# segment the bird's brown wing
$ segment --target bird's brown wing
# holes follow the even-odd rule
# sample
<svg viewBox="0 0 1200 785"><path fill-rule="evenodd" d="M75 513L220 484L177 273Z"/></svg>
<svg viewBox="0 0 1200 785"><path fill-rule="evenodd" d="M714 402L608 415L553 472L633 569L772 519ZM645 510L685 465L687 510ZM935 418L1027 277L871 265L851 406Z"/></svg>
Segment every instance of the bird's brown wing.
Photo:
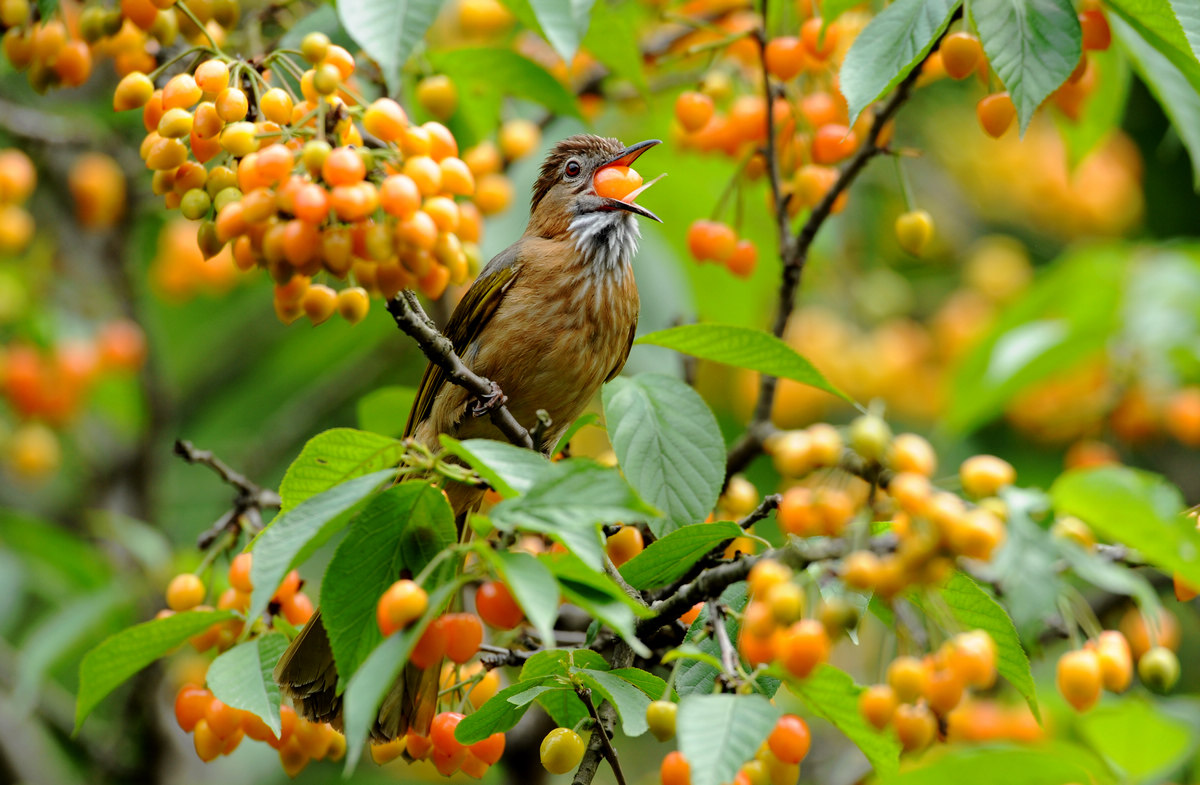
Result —
<svg viewBox="0 0 1200 785"><path fill-rule="evenodd" d="M471 343L477 339L497 309L520 270L515 245L493 259L484 269L457 305L444 331L456 351L461 355ZM432 361L427 366L421 381L416 398L404 431L405 436L412 435L418 424L430 415L437 394L446 380L446 372Z"/></svg>

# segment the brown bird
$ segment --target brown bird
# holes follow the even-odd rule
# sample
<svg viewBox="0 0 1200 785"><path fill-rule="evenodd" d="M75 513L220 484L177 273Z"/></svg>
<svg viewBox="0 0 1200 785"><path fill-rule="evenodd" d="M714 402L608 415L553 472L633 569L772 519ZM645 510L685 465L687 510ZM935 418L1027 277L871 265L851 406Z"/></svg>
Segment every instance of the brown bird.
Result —
<svg viewBox="0 0 1200 785"><path fill-rule="evenodd" d="M558 142L545 161L533 189L530 218L523 236L487 264L454 310L445 331L462 360L477 373L497 383L516 421L531 426L539 409L545 409L554 423L543 442L551 449L605 381L613 379L623 368L633 341L639 313L639 298L631 266L641 233L634 215L661 220L633 201L640 189L623 201L597 195L593 178L605 166L629 166L659 140L650 140L626 147L616 139L580 134ZM341 696L336 694L337 672L319 610L280 658L273 675L303 717L341 727ZM463 388L447 382L444 371L430 362L426 369L404 433L437 450L439 434L504 439L488 418L471 416L472 398ZM380 741L395 738L411 728L424 736L436 711L439 668L420 669L409 664L384 701L371 736ZM476 487L450 482L446 490L459 519L477 503L481 493Z"/></svg>

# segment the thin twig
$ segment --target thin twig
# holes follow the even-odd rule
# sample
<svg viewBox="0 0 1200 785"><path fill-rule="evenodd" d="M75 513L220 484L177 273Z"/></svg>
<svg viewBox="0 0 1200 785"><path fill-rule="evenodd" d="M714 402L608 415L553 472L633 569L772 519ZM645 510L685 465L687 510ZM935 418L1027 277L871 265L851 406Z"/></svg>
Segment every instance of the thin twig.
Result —
<svg viewBox="0 0 1200 785"><path fill-rule="evenodd" d="M625 777L621 768L617 752L613 745L609 736L609 731L591 699L591 691L587 689L580 689L578 693L596 724L595 733L600 736L604 757L609 763L618 785L626 785Z"/></svg>
<svg viewBox="0 0 1200 785"><path fill-rule="evenodd" d="M755 524L769 516L772 512L778 508L782 500L782 494L767 494L755 509L737 522L740 528L747 530Z"/></svg>
<svg viewBox="0 0 1200 785"><path fill-rule="evenodd" d="M177 440L174 446L175 453L191 464L199 464L209 467L226 483L234 487L258 508L273 508L281 506L281 499L275 491L261 487L225 463L208 450L200 450L187 440Z"/></svg>
<svg viewBox="0 0 1200 785"><path fill-rule="evenodd" d="M480 644L479 649L481 662L486 669L491 670L499 667L508 666L518 667L523 665L528 659L541 650L519 650L487 644Z"/></svg>
<svg viewBox="0 0 1200 785"><path fill-rule="evenodd" d="M715 638L719 647L722 672L718 678L725 690L730 691L735 690L738 683L737 669L738 665L738 658L731 643L725 621L725 615L723 609L715 599L710 599L708 603L709 619L712 624Z"/></svg>
<svg viewBox="0 0 1200 785"><path fill-rule="evenodd" d="M910 96L921 69L921 64L916 65L898 86L889 99L875 109L873 121L863 144L844 166L834 184L815 207L793 238L790 231L787 204L782 198L777 153L775 149L775 130L771 112L774 94L772 84L762 58L764 91L768 106L767 143L768 173L774 201L783 269L772 332L777 338L783 336L794 309L796 297L811 246L818 232L832 213L834 205L872 159L889 150L879 142L884 128ZM778 378L765 374L760 377L758 395L753 415L745 431L728 452L726 480L743 469L762 452L764 442L775 430L771 422L771 414L774 404Z"/></svg>
<svg viewBox="0 0 1200 785"><path fill-rule="evenodd" d="M600 761L606 757L605 744L611 745L606 732L597 732L592 735L571 785L590 785L596 775ZM634 663L634 651L622 641L618 639L608 661L613 669L629 667ZM592 716L597 720L597 729L605 729L610 733L616 722L616 713L610 702L604 701L595 711ZM614 753L613 759L609 762L619 783L624 783L623 776Z"/></svg>
<svg viewBox="0 0 1200 785"><path fill-rule="evenodd" d="M415 340L428 359L443 369L449 381L461 387L475 397L476 403L471 412L477 415L487 414L494 425L515 445L533 450L534 442L528 430L515 419L505 404L506 398L496 383L475 373L457 355L451 341L436 329L411 291L406 290L388 301L387 307L398 327Z"/></svg>

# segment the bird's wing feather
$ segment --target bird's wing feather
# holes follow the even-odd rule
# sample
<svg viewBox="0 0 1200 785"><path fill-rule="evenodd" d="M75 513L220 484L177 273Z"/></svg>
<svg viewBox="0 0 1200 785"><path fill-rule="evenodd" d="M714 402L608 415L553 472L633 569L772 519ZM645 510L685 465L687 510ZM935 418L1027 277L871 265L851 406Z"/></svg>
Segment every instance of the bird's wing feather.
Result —
<svg viewBox="0 0 1200 785"><path fill-rule="evenodd" d="M471 343L477 339L496 310L521 269L518 242L499 254L488 263L457 305L444 331L457 353L462 354ZM437 394L446 380L446 373L435 363L429 362L421 380L416 399L405 428L404 435L409 436L413 434L418 424L430 415Z"/></svg>

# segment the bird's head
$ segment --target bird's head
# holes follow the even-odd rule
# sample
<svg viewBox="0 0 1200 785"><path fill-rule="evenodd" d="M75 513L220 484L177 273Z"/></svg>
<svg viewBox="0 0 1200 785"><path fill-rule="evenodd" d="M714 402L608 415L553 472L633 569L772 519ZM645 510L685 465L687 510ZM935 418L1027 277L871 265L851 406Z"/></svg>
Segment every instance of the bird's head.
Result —
<svg viewBox="0 0 1200 785"><path fill-rule="evenodd" d="M661 222L657 216L634 201L649 183L618 199L597 193L597 174L609 167L630 167L642 153L661 142L648 140L627 147L616 139L583 134L566 138L557 143L544 162L533 190L528 234L545 237L572 235L583 252L590 256L600 252L601 257L621 257L610 261L627 261L635 248L639 233L633 216L638 215Z"/></svg>

